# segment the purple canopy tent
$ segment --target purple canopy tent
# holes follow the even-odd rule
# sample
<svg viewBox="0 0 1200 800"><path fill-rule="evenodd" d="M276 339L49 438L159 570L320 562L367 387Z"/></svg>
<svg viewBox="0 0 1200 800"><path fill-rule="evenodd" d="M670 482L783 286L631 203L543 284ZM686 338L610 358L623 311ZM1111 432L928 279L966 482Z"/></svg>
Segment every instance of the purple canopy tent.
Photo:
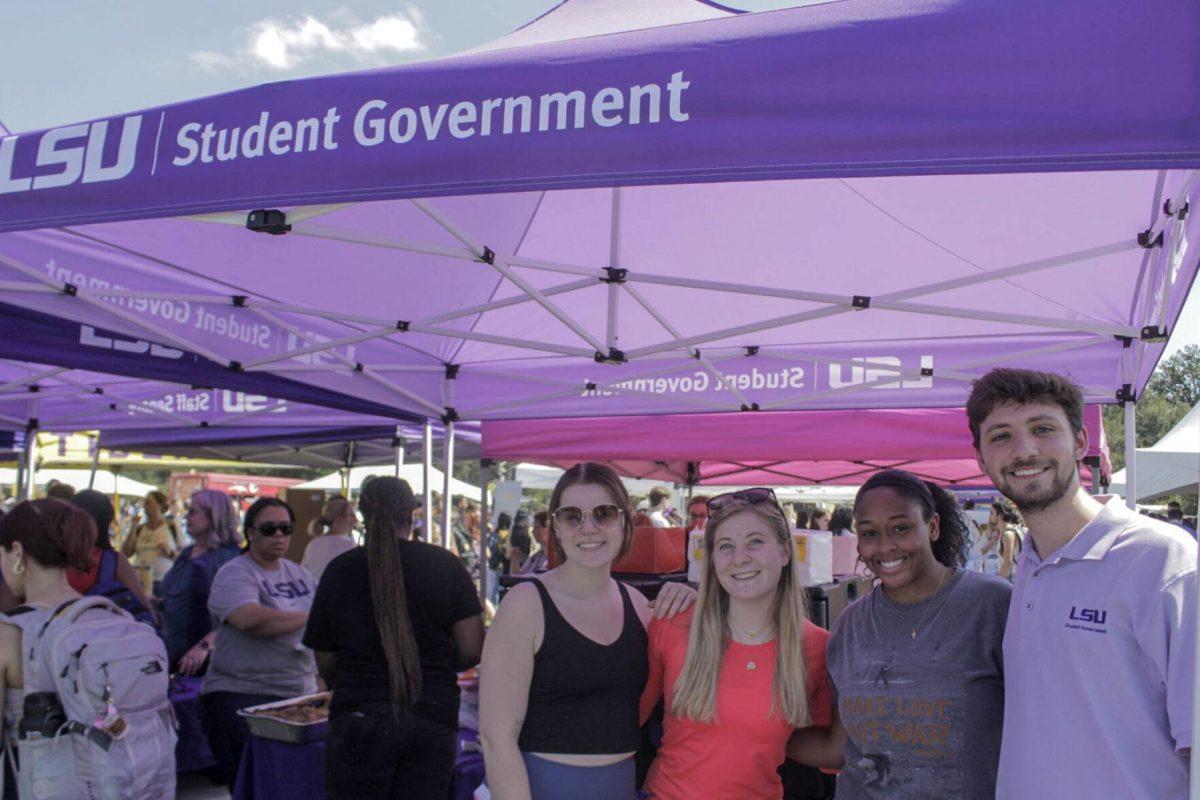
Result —
<svg viewBox="0 0 1200 800"><path fill-rule="evenodd" d="M843 411L768 412L757 414L710 414L544 420L491 420L483 422L483 454L490 459L528 461L565 469L581 460L603 461L627 477L658 479L686 485L858 485L878 469L896 467L951 487L991 486L975 461L964 409L858 409ZM1090 445L1082 472L1084 480L1107 484L1112 469L1098 406L1088 405L1084 419Z"/></svg>
<svg viewBox="0 0 1200 800"><path fill-rule="evenodd" d="M970 380L997 363L1066 370L1096 403L1135 398L1151 372L1197 270L1196 215L1188 216L1200 154L1200 77L1190 68L1200 49L1200 7L1180 2L892 2L857 0L758 14L729 14L705 5L708 20L551 42L568 13L575 34L604 30L586 19L602 3L572 0L492 49L397 68L276 84L88 123L0 139L0 229L0 281L11 303L197 353L236 373L285 378L424 416L479 419L734 410L951 406L961 404ZM652 22L668 20L684 5L673 1Z"/></svg>
<svg viewBox="0 0 1200 800"><path fill-rule="evenodd" d="M96 449L133 450L154 454L268 462L279 465L349 467L393 462L418 452L429 466L434 439L444 439L441 423L405 424L390 416L376 416L296 402L246 391L200 388L196 386L0 359L0 428L23 432L23 441L40 430L64 433L87 430L102 431ZM477 454L478 427L470 425L460 426L455 435L468 447L468 457ZM33 450L22 448L24 476L34 475ZM271 383L258 374L246 387ZM302 386L304 396L314 395L312 387Z"/></svg>
<svg viewBox="0 0 1200 800"><path fill-rule="evenodd" d="M663 1L626 26L602 14L612 2L570 0L516 34L473 53L389 69L280 83L0 140L0 231L0 283L10 303L198 354L230 370L283 378L446 421L750 410L961 406L971 380L996 364L1063 370L1084 387L1089 402L1125 401L1127 438L1134 434L1135 402L1160 354L1197 272L1197 174L1200 145L1200 6L1177 1L851 0L757 15Z"/></svg>
<svg viewBox="0 0 1200 800"><path fill-rule="evenodd" d="M105 448L184 457L207 457L251 461L267 461L273 464L291 466L379 466L423 457L423 426L409 424L396 426L378 425L331 426L278 426L196 427L102 431L98 442ZM457 458L475 459L480 455L478 427L468 423L455 426ZM430 423L434 441L440 441L445 434L440 424Z"/></svg>

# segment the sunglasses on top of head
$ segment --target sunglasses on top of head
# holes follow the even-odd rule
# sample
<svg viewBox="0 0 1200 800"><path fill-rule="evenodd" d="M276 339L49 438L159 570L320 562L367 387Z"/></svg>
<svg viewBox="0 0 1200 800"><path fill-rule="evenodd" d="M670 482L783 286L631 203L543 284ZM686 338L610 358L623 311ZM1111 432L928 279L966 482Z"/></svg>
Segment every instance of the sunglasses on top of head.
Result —
<svg viewBox="0 0 1200 800"><path fill-rule="evenodd" d="M277 535L289 536L293 534L294 526L292 522L266 522L254 527L256 532L263 536L269 537L273 537Z"/></svg>
<svg viewBox="0 0 1200 800"><path fill-rule="evenodd" d="M585 516L589 516L596 527L603 528L615 525L619 522L623 514L623 510L615 504L601 504L588 511L572 506L560 507L554 512L553 516L557 524L565 528L577 529L583 526Z"/></svg>
<svg viewBox="0 0 1200 800"><path fill-rule="evenodd" d="M739 502L753 505L767 503L774 504L778 509L778 502L772 489L764 487L756 487L722 494L712 497L707 504L709 514L713 514L728 506L732 503Z"/></svg>

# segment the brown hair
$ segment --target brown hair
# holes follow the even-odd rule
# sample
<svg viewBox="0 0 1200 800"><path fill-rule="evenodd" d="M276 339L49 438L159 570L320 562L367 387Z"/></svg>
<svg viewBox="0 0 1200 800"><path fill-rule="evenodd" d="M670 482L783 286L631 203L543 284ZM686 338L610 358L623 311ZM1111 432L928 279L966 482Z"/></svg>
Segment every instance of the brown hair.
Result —
<svg viewBox="0 0 1200 800"><path fill-rule="evenodd" d="M1053 373L1011 368L995 368L974 382L966 407L969 425L975 449L980 447L982 424L997 406L1007 403L1022 405L1032 403L1043 403L1057 405L1062 409L1074 433L1079 434L1083 429L1083 395L1080 387L1067 378Z"/></svg>
<svg viewBox="0 0 1200 800"><path fill-rule="evenodd" d="M401 558L401 540L409 537L412 524L412 512L417 504L408 482L392 477L375 477L363 486L360 498L360 507L365 520L369 585L376 625L387 661L391 699L394 712L410 707L421 697L422 679L420 658L410 617Z"/></svg>
<svg viewBox="0 0 1200 800"><path fill-rule="evenodd" d="M41 566L51 568L72 568L87 572L92 566L91 553L97 538L95 522L86 511L69 503L53 498L21 502L0 520L0 546L10 552L14 542L20 542L26 554Z"/></svg>
<svg viewBox="0 0 1200 800"><path fill-rule="evenodd" d="M628 493L616 472L608 466L593 462L581 462L568 469L560 478L553 491L549 502L550 528L549 544L557 562L561 564L566 561L566 555L557 535L554 515L560 506L563 492L572 485L595 484L605 489L613 503L621 509L624 533L621 546L614 562L626 554L631 546L634 526L633 511Z"/></svg>

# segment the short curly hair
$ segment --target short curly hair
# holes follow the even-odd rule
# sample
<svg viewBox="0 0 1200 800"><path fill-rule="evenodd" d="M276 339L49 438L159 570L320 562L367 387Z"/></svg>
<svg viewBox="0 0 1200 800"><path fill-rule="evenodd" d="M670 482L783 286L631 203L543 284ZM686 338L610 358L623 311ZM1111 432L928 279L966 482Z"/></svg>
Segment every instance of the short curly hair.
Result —
<svg viewBox="0 0 1200 800"><path fill-rule="evenodd" d="M980 448L982 424L997 406L1009 403L1021 405L1031 403L1044 403L1059 406L1063 411L1074 433L1078 434L1084 429L1083 416L1084 403L1082 389L1067 378L1058 374L1023 369L995 368L974 382L966 407L967 417L975 449Z"/></svg>

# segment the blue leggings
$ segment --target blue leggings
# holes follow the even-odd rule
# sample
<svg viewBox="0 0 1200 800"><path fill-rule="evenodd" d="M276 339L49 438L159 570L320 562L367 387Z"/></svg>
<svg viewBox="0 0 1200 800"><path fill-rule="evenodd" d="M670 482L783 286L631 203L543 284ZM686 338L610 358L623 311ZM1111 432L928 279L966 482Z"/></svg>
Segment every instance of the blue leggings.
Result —
<svg viewBox="0 0 1200 800"><path fill-rule="evenodd" d="M589 767L560 764L523 751L523 758L530 785L532 800L636 800L636 766L632 757L612 765L597 767Z"/></svg>

